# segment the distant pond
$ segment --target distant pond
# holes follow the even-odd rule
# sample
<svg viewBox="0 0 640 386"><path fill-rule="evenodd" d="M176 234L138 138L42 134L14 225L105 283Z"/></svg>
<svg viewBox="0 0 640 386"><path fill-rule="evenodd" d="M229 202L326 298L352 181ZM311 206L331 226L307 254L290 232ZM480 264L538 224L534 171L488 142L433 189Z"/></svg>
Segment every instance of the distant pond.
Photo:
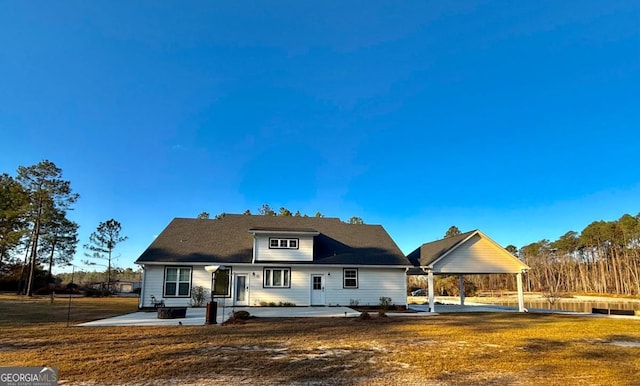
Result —
<svg viewBox="0 0 640 386"><path fill-rule="evenodd" d="M640 310L640 302L624 301L607 301L585 300L559 299L553 304L550 304L546 299L537 299L533 300L525 299L525 308L530 309L543 309L591 313L593 308L625 310ZM497 300L486 304L491 304L518 308L517 300Z"/></svg>

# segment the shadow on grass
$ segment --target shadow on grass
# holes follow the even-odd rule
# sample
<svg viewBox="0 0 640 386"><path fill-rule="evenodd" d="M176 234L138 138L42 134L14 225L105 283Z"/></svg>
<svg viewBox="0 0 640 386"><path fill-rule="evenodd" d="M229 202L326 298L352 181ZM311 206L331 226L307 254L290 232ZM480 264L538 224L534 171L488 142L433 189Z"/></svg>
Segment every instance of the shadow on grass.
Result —
<svg viewBox="0 0 640 386"><path fill-rule="evenodd" d="M543 354L554 351L561 351L565 350L568 345L566 341L553 340L549 339L527 339L525 343L522 348L528 353Z"/></svg>
<svg viewBox="0 0 640 386"><path fill-rule="evenodd" d="M552 325L562 321L571 320L572 323L589 322L588 318L569 315L535 313L474 312L472 313L448 313L423 319L425 325L440 324L452 327L457 327L479 332L486 333L506 331L511 329L516 330L528 329L535 325L538 328L543 328L548 325Z"/></svg>
<svg viewBox="0 0 640 386"><path fill-rule="evenodd" d="M606 340L610 341L631 342L640 344L640 337L636 336L624 335L611 335L606 338Z"/></svg>
<svg viewBox="0 0 640 386"><path fill-rule="evenodd" d="M495 374L489 375L485 372L480 372L462 369L454 372L445 372L438 374L435 378L439 383L444 382L445 384L458 385L476 385L480 384L485 385L511 385L520 383L520 379L515 374Z"/></svg>

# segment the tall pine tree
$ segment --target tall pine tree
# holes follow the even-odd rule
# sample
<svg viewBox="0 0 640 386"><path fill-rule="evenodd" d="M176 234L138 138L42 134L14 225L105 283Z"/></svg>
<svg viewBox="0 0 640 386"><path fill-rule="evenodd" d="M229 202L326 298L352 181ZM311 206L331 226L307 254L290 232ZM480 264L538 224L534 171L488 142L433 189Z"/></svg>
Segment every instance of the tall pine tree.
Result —
<svg viewBox="0 0 640 386"><path fill-rule="evenodd" d="M78 193L73 193L69 181L62 179L62 170L51 161L45 160L35 165L26 167L19 165L16 180L21 184L29 199L29 208L26 218L30 225L31 235L28 250L28 277L26 294L32 297L35 267L38 263L38 253L42 230L54 217L53 213L58 212L66 215L66 211L71 209L71 205L75 203L79 197Z"/></svg>

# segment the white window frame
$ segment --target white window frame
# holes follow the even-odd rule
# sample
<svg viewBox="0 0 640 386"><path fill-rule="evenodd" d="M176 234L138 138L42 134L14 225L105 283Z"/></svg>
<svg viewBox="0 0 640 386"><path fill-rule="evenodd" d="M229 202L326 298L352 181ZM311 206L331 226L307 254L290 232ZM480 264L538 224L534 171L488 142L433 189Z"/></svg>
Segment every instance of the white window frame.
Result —
<svg viewBox="0 0 640 386"><path fill-rule="evenodd" d="M193 273L192 267L186 267L182 266L178 267L172 266L165 266L165 273L163 283L163 291L164 297L171 298L187 298L191 296L190 291L191 293L192 271ZM169 270L176 270L176 280L167 281L167 279ZM180 294L180 284L185 284L183 283L188 283L188 289L187 294ZM167 283L175 283L175 293L167 293ZM188 281L180 280L181 274L184 271L188 271Z"/></svg>
<svg viewBox="0 0 640 386"><path fill-rule="evenodd" d="M299 238L269 238L269 249L299 249Z"/></svg>
<svg viewBox="0 0 640 386"><path fill-rule="evenodd" d="M263 288L291 288L291 268L273 267L269 267L263 269ZM275 285L274 281L274 272L280 272L280 283Z"/></svg>
<svg viewBox="0 0 640 386"><path fill-rule="evenodd" d="M359 284L358 269L356 268L344 268L343 271L343 288L348 289L357 289ZM355 285L347 285L347 280L355 280ZM355 277L351 276L347 277L347 272L355 272Z"/></svg>

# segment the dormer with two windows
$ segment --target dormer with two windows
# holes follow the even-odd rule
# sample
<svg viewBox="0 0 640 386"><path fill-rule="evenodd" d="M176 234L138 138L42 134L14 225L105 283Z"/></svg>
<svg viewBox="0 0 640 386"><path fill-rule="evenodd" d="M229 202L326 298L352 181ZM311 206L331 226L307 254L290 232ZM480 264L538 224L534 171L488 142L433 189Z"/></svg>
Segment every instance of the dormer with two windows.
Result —
<svg viewBox="0 0 640 386"><path fill-rule="evenodd" d="M253 234L254 238L253 247L253 262L282 262L286 261L295 262L313 262L314 237L320 234L317 230L309 229L268 228L253 228L248 231Z"/></svg>

